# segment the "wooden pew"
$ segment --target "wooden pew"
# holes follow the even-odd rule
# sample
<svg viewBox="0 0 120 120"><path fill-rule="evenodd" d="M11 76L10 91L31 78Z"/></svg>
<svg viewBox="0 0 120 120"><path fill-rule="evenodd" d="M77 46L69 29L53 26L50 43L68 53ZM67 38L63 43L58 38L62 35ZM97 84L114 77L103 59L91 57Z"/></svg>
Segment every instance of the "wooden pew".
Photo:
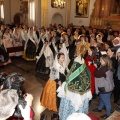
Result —
<svg viewBox="0 0 120 120"><path fill-rule="evenodd" d="M7 48L7 52L10 53L17 52L24 51L24 47L22 46L17 46L19 47L15 47Z"/></svg>

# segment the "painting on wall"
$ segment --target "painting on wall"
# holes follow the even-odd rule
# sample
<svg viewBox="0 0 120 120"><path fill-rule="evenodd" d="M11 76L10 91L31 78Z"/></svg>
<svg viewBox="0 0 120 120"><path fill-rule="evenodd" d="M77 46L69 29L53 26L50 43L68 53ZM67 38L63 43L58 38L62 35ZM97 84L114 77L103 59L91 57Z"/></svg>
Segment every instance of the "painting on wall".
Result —
<svg viewBox="0 0 120 120"><path fill-rule="evenodd" d="M22 14L28 14L28 1L22 1L20 6L20 10Z"/></svg>
<svg viewBox="0 0 120 120"><path fill-rule="evenodd" d="M56 0L51 0L51 7L55 8L54 7L54 1Z"/></svg>
<svg viewBox="0 0 120 120"><path fill-rule="evenodd" d="M90 0L75 0L75 17L83 17L87 18L89 15L89 8Z"/></svg>

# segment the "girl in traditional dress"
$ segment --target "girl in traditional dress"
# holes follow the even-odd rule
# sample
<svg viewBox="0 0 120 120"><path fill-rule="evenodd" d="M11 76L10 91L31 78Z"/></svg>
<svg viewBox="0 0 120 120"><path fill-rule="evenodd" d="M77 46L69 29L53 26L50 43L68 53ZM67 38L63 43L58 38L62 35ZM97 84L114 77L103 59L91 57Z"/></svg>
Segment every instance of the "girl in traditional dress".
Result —
<svg viewBox="0 0 120 120"><path fill-rule="evenodd" d="M21 37L20 34L20 30L19 32L18 28L15 28L13 32L13 40L14 38L13 42L13 46L16 47L22 46L22 41L20 37ZM16 51L15 56L21 56L22 55L22 51L21 52L17 52Z"/></svg>
<svg viewBox="0 0 120 120"><path fill-rule="evenodd" d="M86 66L85 62L82 56L86 53L86 46L83 46L85 45L79 43L76 47L76 59L75 57L74 62L66 78L66 82L63 83L61 87L58 88L57 93L58 91L58 96L61 97L60 107L59 110L59 114L60 120L66 120L68 116L75 112L78 113L85 113L87 114L88 112L89 100L92 98L90 81L91 77L90 72Z"/></svg>
<svg viewBox="0 0 120 120"><path fill-rule="evenodd" d="M68 65L70 61L68 51L65 45L65 43L63 43L62 42L61 47L58 52L59 54L59 52L62 53L60 52L64 53L65 57L65 62L67 66L68 66Z"/></svg>
<svg viewBox="0 0 120 120"><path fill-rule="evenodd" d="M65 55L63 53L59 53L56 57L53 65L51 68L50 75L50 77L45 86L42 93L40 101L42 106L46 107L47 109L48 107L48 110L58 111L60 100L56 95L56 90L58 87L59 86L65 81L66 77L67 70L68 70L65 64Z"/></svg>
<svg viewBox="0 0 120 120"><path fill-rule="evenodd" d="M29 61L37 60L36 59L36 52L38 44L37 38L36 34L33 33L33 28L31 27L29 32L28 35L28 39L26 43L25 44L24 52L23 57L25 59Z"/></svg>
<svg viewBox="0 0 120 120"><path fill-rule="evenodd" d="M36 67L36 71L41 73L44 74L48 74L49 73L49 69L52 65L53 61L53 54L49 46L49 42L45 39L44 45L43 46L39 54L40 55L36 57L37 59Z"/></svg>

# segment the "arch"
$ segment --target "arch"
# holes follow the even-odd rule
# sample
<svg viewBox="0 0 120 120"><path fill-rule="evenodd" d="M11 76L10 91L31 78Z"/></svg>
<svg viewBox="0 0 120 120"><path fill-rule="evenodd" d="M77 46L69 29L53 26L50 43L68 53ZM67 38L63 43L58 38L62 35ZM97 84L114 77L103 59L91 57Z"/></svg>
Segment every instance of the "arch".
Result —
<svg viewBox="0 0 120 120"><path fill-rule="evenodd" d="M63 17L60 13L56 12L58 13L53 14L51 22L53 24L59 25L57 24L63 24Z"/></svg>

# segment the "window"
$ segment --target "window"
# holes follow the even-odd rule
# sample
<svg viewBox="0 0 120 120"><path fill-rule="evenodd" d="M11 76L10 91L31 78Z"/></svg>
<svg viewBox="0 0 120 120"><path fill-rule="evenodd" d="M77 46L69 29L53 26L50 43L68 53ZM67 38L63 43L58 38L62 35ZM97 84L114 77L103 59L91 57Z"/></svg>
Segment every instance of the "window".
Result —
<svg viewBox="0 0 120 120"><path fill-rule="evenodd" d="M31 19L34 23L35 17L35 9L34 0L31 0L30 3L30 21Z"/></svg>
<svg viewBox="0 0 120 120"><path fill-rule="evenodd" d="M5 19L4 18L4 9L3 2L1 0L0 8L1 20Z"/></svg>

